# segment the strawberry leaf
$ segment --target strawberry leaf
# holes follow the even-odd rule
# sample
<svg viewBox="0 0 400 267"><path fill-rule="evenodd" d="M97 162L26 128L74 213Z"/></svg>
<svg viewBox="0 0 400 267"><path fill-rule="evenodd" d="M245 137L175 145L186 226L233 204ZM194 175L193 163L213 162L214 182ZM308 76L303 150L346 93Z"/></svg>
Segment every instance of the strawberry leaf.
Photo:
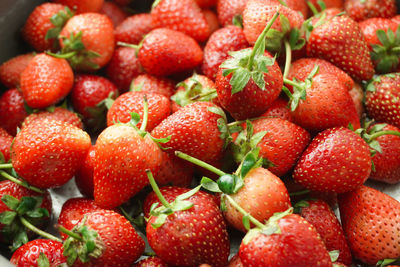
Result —
<svg viewBox="0 0 400 267"><path fill-rule="evenodd" d="M178 201L184 200L189 198L195 194L200 190L201 186L200 184L199 186L198 186L187 192L176 197L176 200L180 200Z"/></svg>
<svg viewBox="0 0 400 267"><path fill-rule="evenodd" d="M48 259L44 253L42 252L40 252L39 256L37 261L38 267L50 267L50 263Z"/></svg>
<svg viewBox="0 0 400 267"><path fill-rule="evenodd" d="M249 215L247 214L243 216L242 221L243 224L246 230L250 230L250 222Z"/></svg>
<svg viewBox="0 0 400 267"><path fill-rule="evenodd" d="M340 252L339 250L332 250L334 251L330 251L329 253L330 259L331 257L331 262L336 262L338 260Z"/></svg>
<svg viewBox="0 0 400 267"><path fill-rule="evenodd" d="M241 178L234 174L226 174L222 176L217 180L217 182L218 186L221 191L226 194L233 194L237 192L240 188L244 186L243 180Z"/></svg>
<svg viewBox="0 0 400 267"><path fill-rule="evenodd" d="M203 177L200 182L203 188L209 191L216 193L220 193L222 192L219 188L218 184L214 181L211 179L207 177Z"/></svg>
<svg viewBox="0 0 400 267"><path fill-rule="evenodd" d="M399 259L385 259L378 261L376 265L377 266L383 267L391 264L397 261Z"/></svg>
<svg viewBox="0 0 400 267"><path fill-rule="evenodd" d="M0 214L0 223L6 225L8 225L12 223L16 217L17 213L13 211L5 211L1 213Z"/></svg>
<svg viewBox="0 0 400 267"><path fill-rule="evenodd" d="M232 24L240 28L243 28L243 17L240 13L239 15L234 16L232 20Z"/></svg>
<svg viewBox="0 0 400 267"><path fill-rule="evenodd" d="M251 74L249 70L242 67L238 67L233 73L230 83L232 86L232 94L238 93L238 92L242 91L249 81L251 76Z"/></svg>
<svg viewBox="0 0 400 267"><path fill-rule="evenodd" d="M12 244L12 248L11 246L12 251L16 250L18 248L24 244L25 244L29 241L28 238L26 231L21 228L17 233L14 238Z"/></svg>
<svg viewBox="0 0 400 267"><path fill-rule="evenodd" d="M3 195L1 199L4 204L11 210L16 210L20 203L20 200L10 195Z"/></svg>
<svg viewBox="0 0 400 267"><path fill-rule="evenodd" d="M158 216L152 225L154 228L158 228L162 226L165 222L168 216L169 215L163 214L162 214Z"/></svg>
<svg viewBox="0 0 400 267"><path fill-rule="evenodd" d="M193 207L194 205L193 203L189 201L184 200L182 201L177 201L172 205L174 213L176 211L182 211L187 210Z"/></svg>

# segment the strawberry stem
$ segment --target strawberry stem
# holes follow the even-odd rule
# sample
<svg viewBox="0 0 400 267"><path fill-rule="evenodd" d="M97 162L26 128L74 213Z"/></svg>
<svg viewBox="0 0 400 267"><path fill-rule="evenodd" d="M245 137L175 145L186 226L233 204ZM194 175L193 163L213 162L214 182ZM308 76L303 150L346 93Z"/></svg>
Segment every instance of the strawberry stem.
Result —
<svg viewBox="0 0 400 267"><path fill-rule="evenodd" d="M9 169L13 167L11 163L6 163L8 164L0 164L0 169Z"/></svg>
<svg viewBox="0 0 400 267"><path fill-rule="evenodd" d="M385 135L391 135L400 136L400 132L394 131L380 131L370 136L369 139L370 141L374 140L379 137Z"/></svg>
<svg viewBox="0 0 400 267"><path fill-rule="evenodd" d="M314 4L309 1L307 1L307 4L311 11L312 11L313 15L318 15L319 13L317 9Z"/></svg>
<svg viewBox="0 0 400 267"><path fill-rule="evenodd" d="M50 234L41 230L32 224L27 220L23 217L20 217L20 220L21 222L24 226L32 231L37 234L48 239L54 240L59 242L63 242L62 241L61 239Z"/></svg>
<svg viewBox="0 0 400 267"><path fill-rule="evenodd" d="M291 65L292 57L292 53L291 46L288 40L286 39L285 38L284 42L286 54L286 58L285 62L283 78L285 79L288 76Z"/></svg>
<svg viewBox="0 0 400 267"><path fill-rule="evenodd" d="M80 235L71 231L67 229L61 225L57 225L59 226L57 227L59 231L79 241L84 241Z"/></svg>
<svg viewBox="0 0 400 267"><path fill-rule="evenodd" d="M42 194L46 193L44 191L36 187L30 185L26 182L18 179L12 176L6 172L1 170L0 173L0 175L9 180L15 183L28 189L38 193Z"/></svg>
<svg viewBox="0 0 400 267"><path fill-rule="evenodd" d="M303 87L299 84L295 82L288 79L284 78L284 83L287 84L288 84L294 87L301 89L303 89Z"/></svg>
<svg viewBox="0 0 400 267"><path fill-rule="evenodd" d="M205 162L195 158L189 155L179 151L175 151L175 155L180 158L190 162L196 165L206 169L220 176L226 175L226 173Z"/></svg>
<svg viewBox="0 0 400 267"><path fill-rule="evenodd" d="M237 209L242 215L247 216L248 216L249 220L255 225L261 229L262 229L266 226L252 216L247 212L238 204L237 204L235 200L234 200L228 195L224 194L223 197L225 197L235 209Z"/></svg>
<svg viewBox="0 0 400 267"><path fill-rule="evenodd" d="M119 46L132 48L136 50L138 50L139 46L137 45L127 43L123 42L119 42L121 41L117 42L118 47Z"/></svg>
<svg viewBox="0 0 400 267"><path fill-rule="evenodd" d="M140 129L140 131L146 131L146 129L148 122L148 103L146 95L145 94L143 98L144 104L144 108L143 108L144 110L143 119Z"/></svg>
<svg viewBox="0 0 400 267"><path fill-rule="evenodd" d="M172 208L170 204L163 196L152 174L150 170L146 170L146 173L148 177L148 179L153 190L162 204L167 208Z"/></svg>
<svg viewBox="0 0 400 267"><path fill-rule="evenodd" d="M304 195L310 193L310 190L306 189L304 190L295 192L289 193L289 196L299 196Z"/></svg>

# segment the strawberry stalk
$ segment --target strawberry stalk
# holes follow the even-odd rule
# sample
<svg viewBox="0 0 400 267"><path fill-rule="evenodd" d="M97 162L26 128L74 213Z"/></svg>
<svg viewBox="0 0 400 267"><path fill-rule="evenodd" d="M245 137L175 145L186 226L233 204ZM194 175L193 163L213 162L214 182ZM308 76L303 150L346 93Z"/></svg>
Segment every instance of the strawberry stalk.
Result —
<svg viewBox="0 0 400 267"><path fill-rule="evenodd" d="M180 158L190 162L194 164L212 172L219 176L223 176L227 174L226 173L215 167L205 162L190 156L190 155L184 153L179 151L175 151L175 155Z"/></svg>
<svg viewBox="0 0 400 267"><path fill-rule="evenodd" d="M284 43L286 55L286 57L283 76L284 80L288 76L291 64L292 58L292 49L290 44L288 40L286 39L285 38Z"/></svg>
<svg viewBox="0 0 400 267"><path fill-rule="evenodd" d="M148 122L148 103L146 95L144 95L144 108L143 121L139 130L142 131L146 131L146 129Z"/></svg>
<svg viewBox="0 0 400 267"><path fill-rule="evenodd" d="M11 163L6 163L8 164L0 164L0 169L9 169L13 167Z"/></svg>
<svg viewBox="0 0 400 267"><path fill-rule="evenodd" d="M83 241L82 237L78 234L67 229L61 225L58 225L57 228L59 231L79 241Z"/></svg>
<svg viewBox="0 0 400 267"><path fill-rule="evenodd" d="M232 206L240 212L243 216L247 217L249 221L250 221L255 225L260 228L264 228L266 226L252 216L247 212L237 203L228 195L226 194L224 194L220 197L223 197L227 199Z"/></svg>
<svg viewBox="0 0 400 267"><path fill-rule="evenodd" d="M306 189L304 190L295 192L289 193L289 196L299 196L304 195L310 193L310 190Z"/></svg>
<svg viewBox="0 0 400 267"><path fill-rule="evenodd" d="M34 186L30 185L25 181L18 179L15 177L2 170L0 170L0 175L9 180L15 183L28 189L38 193L42 194L46 193L44 191Z"/></svg>
<svg viewBox="0 0 400 267"><path fill-rule="evenodd" d="M308 6L312 12L314 16L318 15L320 13L317 9L314 4L309 1L307 1L307 4Z"/></svg>
<svg viewBox="0 0 400 267"><path fill-rule="evenodd" d="M382 136L387 135L391 135L400 136L400 132L394 131L381 131L379 132L378 132L374 134L369 137L369 140L374 140L379 137Z"/></svg>
<svg viewBox="0 0 400 267"><path fill-rule="evenodd" d="M156 195L160 201L162 205L163 205L167 208L170 208L171 210L171 206L169 202L165 199L160 190L150 170L146 170L146 173L148 177L148 179L153 190Z"/></svg>
<svg viewBox="0 0 400 267"><path fill-rule="evenodd" d="M26 219L23 217L19 217L20 221L26 228L39 235L45 238L53 240L60 242L62 242L62 240L61 239L50 234L46 232L41 230L32 224Z"/></svg>

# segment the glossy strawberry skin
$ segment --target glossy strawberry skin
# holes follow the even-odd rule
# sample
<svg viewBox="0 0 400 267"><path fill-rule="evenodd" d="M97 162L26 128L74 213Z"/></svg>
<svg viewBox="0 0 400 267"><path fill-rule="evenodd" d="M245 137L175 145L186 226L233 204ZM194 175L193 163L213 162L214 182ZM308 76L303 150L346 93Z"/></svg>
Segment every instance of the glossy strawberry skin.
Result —
<svg viewBox="0 0 400 267"><path fill-rule="evenodd" d="M217 11L219 20L221 25L225 26L234 24L233 23L233 18L238 15L242 14L246 4L249 0L219 0L217 4Z"/></svg>
<svg viewBox="0 0 400 267"><path fill-rule="evenodd" d="M49 111L42 111L37 113L33 113L24 119L26 120L23 121L22 128L23 128L34 122L36 123L40 120L55 120L60 121L71 124L72 125L78 128L83 129L83 125L81 120L76 113L73 112L65 108L60 107L56 107L53 112Z"/></svg>
<svg viewBox="0 0 400 267"><path fill-rule="evenodd" d="M160 258L156 256L152 256L154 257L149 257L145 259L143 259L133 265L133 267L171 267L170 265L166 263Z"/></svg>
<svg viewBox="0 0 400 267"><path fill-rule="evenodd" d="M318 134L304 152L296 166L293 175L294 180L311 190L317 191L341 193L357 189L367 180L371 171L371 158L368 144L362 138L352 131L343 127L327 129Z"/></svg>
<svg viewBox="0 0 400 267"><path fill-rule="evenodd" d="M139 44L145 35L147 34L155 28L153 24L151 15L143 13L144 14L138 14L130 16L123 21L116 27L115 32L115 40L118 42L123 42L131 44Z"/></svg>
<svg viewBox="0 0 400 267"><path fill-rule="evenodd" d="M132 83L133 88L140 88L140 91L147 93L155 93L163 95L169 98L174 94L175 90L175 83L174 81L167 78L158 77L147 74L144 73L136 77L132 82Z"/></svg>
<svg viewBox="0 0 400 267"><path fill-rule="evenodd" d="M89 135L80 129L68 123L52 120L41 120L37 123L33 122L25 127L17 134L14 143L11 157L14 169L24 179L33 185L42 188L48 188L60 186L70 180L85 157L91 143Z"/></svg>
<svg viewBox="0 0 400 267"><path fill-rule="evenodd" d="M95 155L94 145L88 151L88 152L85 159L80 166L75 174L75 182L81 194L88 197L93 198L94 188L94 183L93 179L94 175Z"/></svg>
<svg viewBox="0 0 400 267"><path fill-rule="evenodd" d="M341 219L344 231L350 246L353 256L358 259L369 265L374 265L380 260L388 258L398 258L400 255L399 243L400 230L398 226L400 223L399 219L400 203L391 197L375 189L365 186L363 186L358 189L338 196Z"/></svg>
<svg viewBox="0 0 400 267"><path fill-rule="evenodd" d="M103 5L99 12L99 13L104 14L110 18L115 28L116 27L123 21L127 18L128 14L116 4L112 2L106 1Z"/></svg>
<svg viewBox="0 0 400 267"><path fill-rule="evenodd" d="M140 128L143 118L144 110L143 111L144 104L143 104L145 95L148 102L148 121L147 125L146 130L150 131L159 124L166 118L170 115L171 111L171 104L169 99L162 95L150 93L137 92L128 92L118 97L113 104L109 110L107 114L107 125L110 126L114 124L119 122L126 123L130 121L132 112L138 113L140 115L141 119L137 126Z"/></svg>
<svg viewBox="0 0 400 267"><path fill-rule="evenodd" d="M376 31L379 29L383 29L386 33L388 29L390 29L395 33L397 29L398 26L399 25L390 19L380 18L370 18L359 23L361 29L367 42L370 49L371 51L372 49L371 45L377 44L382 45L382 44L379 40L377 34L376 36Z"/></svg>
<svg viewBox="0 0 400 267"><path fill-rule="evenodd" d="M307 55L310 57L318 57L327 60L343 70L352 77L355 81L367 80L371 79L374 73L373 65L371 61L367 44L361 30L356 22L346 15L341 16L335 16L329 19L323 24L313 29L310 35L307 45ZM349 29L343 32L343 28Z"/></svg>
<svg viewBox="0 0 400 267"><path fill-rule="evenodd" d="M244 266L252 267L281 266L296 266L303 267L314 266L332 266L328 252L314 227L299 215L293 214L285 217L279 220L278 224L281 230L280 234L265 235L260 233L256 236L247 244L242 243L239 250L239 256Z"/></svg>
<svg viewBox="0 0 400 267"><path fill-rule="evenodd" d="M67 263L67 259L63 256L63 252L62 243L57 241L46 239L37 239L29 242L17 249L12 256L10 260L11 263L19 267L38 267L38 260L41 252L45 255L49 261L50 267L57 266Z"/></svg>
<svg viewBox="0 0 400 267"><path fill-rule="evenodd" d="M19 55L8 60L2 64L0 66L0 82L4 85L9 88L15 88L20 86L20 78L21 74L23 71L28 65L31 60L34 56L33 52L28 54L25 54Z"/></svg>
<svg viewBox="0 0 400 267"><path fill-rule="evenodd" d="M396 1L392 0L368 0L364 1L358 0L346 0L344 6L345 11L350 17L356 21L362 21L366 19L375 17L386 18L390 18L396 15L397 11L396 5Z"/></svg>
<svg viewBox="0 0 400 267"><path fill-rule="evenodd" d="M0 127L4 128L11 135L15 136L17 131L17 127L21 127L23 121L28 115L24 105L24 101L22 93L17 89L10 89L4 92L0 98L0 114L9 114L9 116L0 116Z"/></svg>
<svg viewBox="0 0 400 267"><path fill-rule="evenodd" d="M178 158L177 157L166 152L163 152L162 163L158 174L154 177L158 185L163 186L170 185L182 187L189 187L193 179L194 169L192 165L186 161Z"/></svg>
<svg viewBox="0 0 400 267"><path fill-rule="evenodd" d="M57 0L53 1L67 6L78 14L90 12L96 12L100 11L101 7L103 6L104 0Z"/></svg>
<svg viewBox="0 0 400 267"><path fill-rule="evenodd" d="M115 124L105 129L99 136L95 145L94 187L94 198L97 205L104 208L113 208L125 202L131 197L141 190L144 186L148 184L148 180L145 171L148 169L152 171L153 175L156 175L160 167L162 158L162 151L154 141L148 136L141 137L133 127L121 124Z"/></svg>
<svg viewBox="0 0 400 267"><path fill-rule="evenodd" d="M3 158L5 162L8 162L10 158L10 153L11 145L13 140L13 136L10 135L7 131L2 128L0 128L0 151L2 154L4 158Z"/></svg>
<svg viewBox="0 0 400 267"><path fill-rule="evenodd" d="M26 103L33 108L45 108L54 104L61 100L69 93L72 88L74 76L71 68L66 60L55 58L43 53L35 56L26 68L21 75L21 90Z"/></svg>
<svg viewBox="0 0 400 267"><path fill-rule="evenodd" d="M347 265L351 265L352 261L352 258L349 246L348 245L342 228L332 209L331 209L327 203L321 200L317 199L318 200L310 200L306 201L309 205L306 207L302 207L299 215L300 215L316 228L317 231L320 235L328 251L339 250L339 256L338 261Z"/></svg>
<svg viewBox="0 0 400 267"><path fill-rule="evenodd" d="M188 36L180 32L163 28L152 30L145 38L139 51L138 57L141 64L148 74L159 76L165 76L190 70L195 67L201 64L203 58L203 54L202 50L195 40Z"/></svg>
<svg viewBox="0 0 400 267"><path fill-rule="evenodd" d="M280 118L288 121L293 122L293 118L291 114L290 110L288 106L288 102L285 98L279 97L273 102L265 113L260 116L261 117Z"/></svg>
<svg viewBox="0 0 400 267"><path fill-rule="evenodd" d="M225 223L222 215L212 196L204 192L199 191L194 195L185 200L192 202L194 206L188 210L182 211L178 211L168 217L165 223L159 228L153 228L152 224L157 217L151 217L146 228L146 234L150 245L160 258L168 263L179 266L196 266L205 263L218 267L226 266L229 254L229 241ZM161 188L162 193L166 191L173 190L175 194L168 194L166 200L171 203L177 196L190 190L170 187Z"/></svg>

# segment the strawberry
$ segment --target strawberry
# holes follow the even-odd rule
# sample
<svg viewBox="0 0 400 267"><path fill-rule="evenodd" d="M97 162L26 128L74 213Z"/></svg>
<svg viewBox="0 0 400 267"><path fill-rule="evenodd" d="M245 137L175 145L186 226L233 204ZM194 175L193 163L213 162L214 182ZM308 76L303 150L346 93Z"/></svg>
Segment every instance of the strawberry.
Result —
<svg viewBox="0 0 400 267"><path fill-rule="evenodd" d="M366 181L370 174L371 170L371 157L368 144L359 136L355 133L347 128L340 127L326 130L318 134L304 152L296 166L293 175L294 180L311 190L317 191L341 193L357 189Z"/></svg>
<svg viewBox="0 0 400 267"><path fill-rule="evenodd" d="M117 5L112 2L105 1L102 7L99 12L100 13L105 15L109 17L111 20L114 26L114 28L118 26L123 21L128 17L128 14L121 8Z"/></svg>
<svg viewBox="0 0 400 267"><path fill-rule="evenodd" d="M235 17L237 19L238 17L242 15L243 11L248 0L219 0L217 4L217 9L218 17L219 21L222 26L232 25L234 21Z"/></svg>
<svg viewBox="0 0 400 267"><path fill-rule="evenodd" d="M393 17L392 16L391 20L396 23L399 24L400 24L400 15L398 15Z"/></svg>
<svg viewBox="0 0 400 267"><path fill-rule="evenodd" d="M332 266L329 254L319 235L314 227L299 215L283 213L277 215L270 219L266 226L260 229L256 228L249 233L242 242L240 246L239 253L243 266L256 266L260 267L269 266Z"/></svg>
<svg viewBox="0 0 400 267"><path fill-rule="evenodd" d="M382 18L390 18L396 15L397 11L396 4L396 0L346 0L344 6L345 11L350 17L356 21L361 21L365 20L369 18L377 17Z"/></svg>
<svg viewBox="0 0 400 267"><path fill-rule="evenodd" d="M155 28L153 24L151 15L143 13L144 14L138 14L128 17L117 26L114 31L115 35L115 40L118 42L123 42L131 44L139 44L145 35L147 34Z"/></svg>
<svg viewBox="0 0 400 267"><path fill-rule="evenodd" d="M2 64L0 66L0 82L4 85L9 88L13 88L21 86L20 85L20 78L21 74L23 71L28 65L31 60L34 56L33 52L28 54L23 54L10 59Z"/></svg>
<svg viewBox="0 0 400 267"><path fill-rule="evenodd" d="M362 118L365 108L364 107L364 91L360 84L355 83L353 88L349 91L349 93L355 105L357 112L359 118Z"/></svg>
<svg viewBox="0 0 400 267"><path fill-rule="evenodd" d="M54 267L68 263L63 253L62 243L54 240L44 239L37 239L32 241L31 241L22 246L14 252L10 260L11 263L19 267L34 267L45 266Z"/></svg>
<svg viewBox="0 0 400 267"><path fill-rule="evenodd" d="M13 166L18 175L20 176L31 184L41 188L47 188L61 186L71 179L79 166L84 159L91 143L89 135L80 129L68 123L54 120L48 120L44 119L30 124L23 128L17 135L14 142L11 157Z"/></svg>
<svg viewBox="0 0 400 267"><path fill-rule="evenodd" d="M131 0L114 0L112 1L119 5L123 7L128 5L133 1Z"/></svg>
<svg viewBox="0 0 400 267"><path fill-rule="evenodd" d="M173 155L163 151L162 156L162 163L159 171L155 177L156 182L162 186L167 185L172 185L182 187L189 187L193 179L194 171L193 166L182 160Z"/></svg>
<svg viewBox="0 0 400 267"><path fill-rule="evenodd" d="M55 120L60 121L71 124L72 125L78 128L83 129L83 125L81 120L76 113L73 112L65 108L61 107L57 107L53 109L55 110L46 111L42 111L37 113L33 113L27 117L26 117L24 121L23 120L22 128L26 127L33 122L38 123L39 120L43 121L46 120Z"/></svg>
<svg viewBox="0 0 400 267"><path fill-rule="evenodd" d="M292 122L293 122L293 118L289 109L287 100L281 97L279 97L272 103L267 111L259 117L264 117L279 118Z"/></svg>
<svg viewBox="0 0 400 267"><path fill-rule="evenodd" d="M17 127L21 127L22 123L26 116L28 116L27 112L25 108L24 100L21 92L17 89L10 89L4 92L0 98L0 114L8 114L8 116L0 116L0 127L4 128L11 135L15 136L17 131Z"/></svg>
<svg viewBox="0 0 400 267"><path fill-rule="evenodd" d="M211 35L204 49L204 57L203 62L201 67L204 74L214 81L219 70L219 66L229 57L229 52L233 51L237 51L248 47L248 43L242 29L236 26L227 26L218 30Z"/></svg>
<svg viewBox="0 0 400 267"><path fill-rule="evenodd" d="M400 73L395 73L393 74L388 74L376 77L372 80L367 88L366 97L366 108L369 116L379 122L384 122L392 124L393 126L400 127L400 103L398 100L400 96Z"/></svg>
<svg viewBox="0 0 400 267"><path fill-rule="evenodd" d="M233 257L232 257L230 261L229 260L229 264L228 267L244 267L240 259L239 254L237 254Z"/></svg>
<svg viewBox="0 0 400 267"><path fill-rule="evenodd" d="M366 80L371 79L374 73L373 65L369 55L369 50L361 30L356 22L346 15L336 16L331 18L327 18L325 22L318 26L318 25L312 30L309 36L307 46L307 55L310 57L318 57L327 60L343 70L357 81ZM344 28L348 30L343 31Z"/></svg>
<svg viewBox="0 0 400 267"><path fill-rule="evenodd" d="M371 18L366 20L359 23L361 29L367 42L371 52L371 57L378 73L388 73L396 70L399 64L399 60L400 52L394 49L400 45L400 26L396 23L389 19L379 18Z"/></svg>
<svg viewBox="0 0 400 267"><path fill-rule="evenodd" d="M13 136L10 135L7 131L2 128L0 128L0 162L8 162L10 158L10 151L13 140Z"/></svg>
<svg viewBox="0 0 400 267"><path fill-rule="evenodd" d="M133 267L170 267L170 265L164 262L161 258L154 256L153 257L149 257L141 260L133 265Z"/></svg>
<svg viewBox="0 0 400 267"><path fill-rule="evenodd" d="M310 200L306 201L302 201L295 205L299 210L299 214L315 227L320 236L324 243L328 251L339 250L339 258L336 260L347 265L352 265L352 258L349 246L348 245L342 228L335 214L332 210L327 203L321 200Z"/></svg>
<svg viewBox="0 0 400 267"><path fill-rule="evenodd" d="M139 61L148 74L159 76L165 76L189 70L201 64L203 58L203 54L202 50L195 40L183 33L168 29L162 28L160 29L156 29L150 32L144 39L138 55Z"/></svg>
<svg viewBox="0 0 400 267"><path fill-rule="evenodd" d="M218 18L215 12L209 9L204 9L206 10L202 10L202 12L207 22L209 28L210 34L211 34L220 28L220 27L219 23Z"/></svg>
<svg viewBox="0 0 400 267"><path fill-rule="evenodd" d="M274 1L288 7L293 10L301 13L302 14L304 19L306 19L308 16L308 10L307 1L301 0L300 1L296 0L282 0L280 1L278 0Z"/></svg>
<svg viewBox="0 0 400 267"><path fill-rule="evenodd" d="M388 258L394 259L400 257L399 241L399 233L400 203L391 197L381 192L367 186L363 186L355 190L338 196L340 213L343 226L343 229L354 257L369 265L374 265L380 260Z"/></svg>
<svg viewBox="0 0 400 267"><path fill-rule="evenodd" d="M220 160L222 156L224 141L221 137L221 133L218 127L218 120L223 120L223 111L217 108L214 104L207 102L195 102L180 109L165 119L156 127L152 130L152 136L156 138L164 138L171 135L171 139L166 146L172 148L166 151L172 153L178 150L209 163L214 163Z"/></svg>
<svg viewBox="0 0 400 267"><path fill-rule="evenodd" d="M84 161L82 163L75 174L75 182L77 186L77 187L81 194L88 197L93 198L94 186L93 178L94 176L95 154L94 146L92 146L89 150Z"/></svg>
<svg viewBox="0 0 400 267"><path fill-rule="evenodd" d="M225 223L222 215L212 196L204 192L198 191L199 187L193 190L180 188L166 187L151 194L148 198L156 193L160 200L154 199L153 208L150 213L151 216L146 227L146 235L151 247L161 259L170 264L180 266L197 266L203 263L207 263L216 267L227 265L229 253L229 241ZM170 215L159 213L168 208L172 207L175 212ZM159 209L154 209L154 204L161 201L162 205L158 205ZM166 194L165 199L161 194L172 190L173 194ZM180 210L179 206L186 206Z"/></svg>
<svg viewBox="0 0 400 267"><path fill-rule="evenodd" d="M65 24L73 15L69 9L65 5L54 3L43 3L35 8L33 12L29 16L26 22L22 31L23 36L26 41L37 51L42 52L48 50L57 50L57 39L59 34L61 30Z"/></svg>
<svg viewBox="0 0 400 267"><path fill-rule="evenodd" d="M151 11L152 21L155 28L166 28L181 32L191 37L199 42L203 42L207 40L211 32L208 23L201 10L194 0L162 0L156 2Z"/></svg>
<svg viewBox="0 0 400 267"><path fill-rule="evenodd" d="M110 108L107 114L107 125L110 126L114 124L119 122L126 123L130 121L132 112L138 113L143 118L143 97L146 96L148 101L148 120L146 129L150 131L155 127L162 121L170 115L171 111L171 104L169 99L162 95L158 94L138 92L134 91L135 92L128 92L118 97L114 102ZM140 120L137 126L140 127L142 123Z"/></svg>
<svg viewBox="0 0 400 267"><path fill-rule="evenodd" d="M64 241L64 254L67 258L68 265L73 265L78 256L77 266L81 265L81 262L88 266L131 266L141 255L144 252L145 244L143 240L137 233L128 220L121 215L111 210L98 210L87 213L84 218L80 220L76 226L70 231L64 228L59 229L71 236ZM79 235L80 239L74 239L74 235ZM88 248L87 242L93 244ZM83 240L82 236L86 237Z"/></svg>
<svg viewBox="0 0 400 267"><path fill-rule="evenodd" d="M332 8L336 8L342 10L344 6L344 0L323 0L324 3L326 8L328 9ZM322 9L319 5L318 0L309 0L317 9L318 11ZM311 13L313 12L308 12Z"/></svg>
<svg viewBox="0 0 400 267"><path fill-rule="evenodd" d="M148 74L141 74L134 79L131 86L133 90L140 91L147 93L155 93L163 95L169 98L174 94L175 90L175 85L174 81L169 79L160 77L152 76Z"/></svg>
<svg viewBox="0 0 400 267"><path fill-rule="evenodd" d="M210 8L216 6L216 5L218 1L216 0L195 0L195 1L199 7L204 8Z"/></svg>
<svg viewBox="0 0 400 267"><path fill-rule="evenodd" d="M90 12L98 12L100 11L102 6L103 6L104 0L55 0L53 1L67 6L78 14Z"/></svg>
<svg viewBox="0 0 400 267"><path fill-rule="evenodd" d="M76 15L68 21L60 33L59 40L62 53L69 56L67 58L73 68L79 70L86 70L93 71L106 65L110 60L113 54L115 46L114 33L114 28L112 22L107 16L97 13L83 13L85 14Z"/></svg>
<svg viewBox="0 0 400 267"><path fill-rule="evenodd" d="M21 90L24 98L28 106L32 108L45 108L55 104L65 97L70 91L72 89L74 76L71 68L66 60L53 57L43 53L35 56L30 62L21 75Z"/></svg>

